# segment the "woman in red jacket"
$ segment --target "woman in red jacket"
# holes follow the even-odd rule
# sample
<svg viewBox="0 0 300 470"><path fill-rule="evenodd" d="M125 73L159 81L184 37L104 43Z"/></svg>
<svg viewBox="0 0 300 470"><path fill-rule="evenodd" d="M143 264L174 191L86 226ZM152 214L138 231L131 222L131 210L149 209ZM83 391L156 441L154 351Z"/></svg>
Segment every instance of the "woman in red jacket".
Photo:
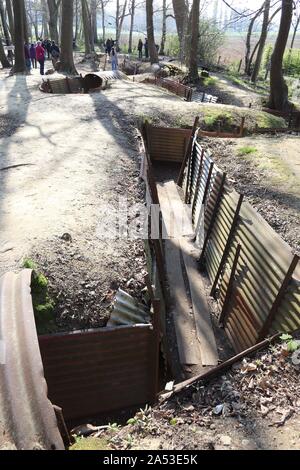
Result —
<svg viewBox="0 0 300 470"><path fill-rule="evenodd" d="M43 75L44 75L45 54L45 50L41 44L41 42L39 41L37 42L36 53L36 60L39 62L40 66L40 74Z"/></svg>

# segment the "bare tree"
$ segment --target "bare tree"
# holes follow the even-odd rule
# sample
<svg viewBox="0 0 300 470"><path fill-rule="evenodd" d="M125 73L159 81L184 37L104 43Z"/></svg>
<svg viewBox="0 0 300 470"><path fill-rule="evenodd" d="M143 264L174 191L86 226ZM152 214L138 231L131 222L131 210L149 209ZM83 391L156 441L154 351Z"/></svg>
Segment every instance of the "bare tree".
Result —
<svg viewBox="0 0 300 470"><path fill-rule="evenodd" d="M293 33L290 48L292 50L294 46L296 35L299 27L300 21L300 1L298 0L295 5L295 12L294 14L295 20L293 23Z"/></svg>
<svg viewBox="0 0 300 470"><path fill-rule="evenodd" d="M254 14L249 23L246 40L245 64L245 72L248 76L249 75L251 74L250 69L251 65L250 61L251 47L251 41L252 33L255 22L261 14L263 10L264 4L264 2L262 6L255 14Z"/></svg>
<svg viewBox="0 0 300 470"><path fill-rule="evenodd" d="M180 55L182 61L183 59L185 48L185 43L188 24L189 12L189 8L187 0L173 0L173 7L178 36L179 40L180 48Z"/></svg>
<svg viewBox="0 0 300 470"><path fill-rule="evenodd" d="M200 0L193 0L191 14L191 45L189 57L189 78L193 81L197 81L199 77L198 70L198 53L199 31L199 18Z"/></svg>
<svg viewBox="0 0 300 470"><path fill-rule="evenodd" d="M90 12L91 22L91 41L92 45L96 44L98 43L98 39L97 20L97 10L98 4L97 0L91 0Z"/></svg>
<svg viewBox="0 0 300 470"><path fill-rule="evenodd" d="M109 0L100 0L101 13L102 23L102 41L104 45L106 38L105 18L105 8L109 2Z"/></svg>
<svg viewBox="0 0 300 470"><path fill-rule="evenodd" d="M49 13L49 30L51 39L56 42L57 45L59 41L58 26L58 19L59 9L61 2L61 0L47 0L48 7Z"/></svg>
<svg viewBox="0 0 300 470"><path fill-rule="evenodd" d="M12 70L12 73L25 73L26 71L25 55L24 50L24 10L25 12L24 0L13 0L14 23L15 53L15 63Z"/></svg>
<svg viewBox="0 0 300 470"><path fill-rule="evenodd" d="M270 6L271 0L265 0L264 7L264 13L261 33L260 37L258 50L256 59L255 63L251 77L251 81L255 83L257 80L261 65L264 50L268 32L269 18L270 10Z"/></svg>
<svg viewBox="0 0 300 470"><path fill-rule="evenodd" d="M7 46L10 46L11 44L11 37L8 24L7 24L3 0L0 0L0 14L5 41ZM11 61L13 56L12 51L8 51L8 57Z"/></svg>
<svg viewBox="0 0 300 470"><path fill-rule="evenodd" d="M147 28L147 32L148 44L150 59L151 64L158 63L158 54L156 46L154 34L153 15L153 0L146 0L146 6Z"/></svg>
<svg viewBox="0 0 300 470"><path fill-rule="evenodd" d="M6 8L8 19L9 26L11 38L12 38L12 42L14 42L14 19L12 7L11 0L6 0Z"/></svg>
<svg viewBox="0 0 300 470"><path fill-rule="evenodd" d="M11 66L11 65L5 53L3 45L1 35L0 38L0 62L3 68L10 68Z"/></svg>
<svg viewBox="0 0 300 470"><path fill-rule="evenodd" d="M283 58L289 35L292 20L293 10L293 0L282 0L282 9L280 25L278 34L271 60L270 79L270 94L268 106L272 109L280 110L281 111L288 110L289 106L288 95L288 88L284 80L282 68Z"/></svg>
<svg viewBox="0 0 300 470"><path fill-rule="evenodd" d="M134 22L136 6L136 0L130 0L130 5L129 9L130 17L130 23L129 36L128 49L128 53L132 53L132 42L133 34Z"/></svg>
<svg viewBox="0 0 300 470"><path fill-rule="evenodd" d="M93 49L93 46L91 42L91 31L92 33L91 26L91 19L90 12L88 6L87 0L81 0L82 10L83 30L85 42L85 55L90 55Z"/></svg>
<svg viewBox="0 0 300 470"><path fill-rule="evenodd" d="M72 75L77 75L77 71L74 64L73 51L73 26L74 4L74 0L62 0L62 11L61 34L61 47L60 62L60 66L59 70L64 73Z"/></svg>
<svg viewBox="0 0 300 470"><path fill-rule="evenodd" d="M121 6L120 1L121 0L117 0L116 3L116 15L115 19L116 31L116 46L118 51L119 49L120 38L121 34L124 20L125 16L128 16L129 13L126 14L128 0L125 0L123 4Z"/></svg>

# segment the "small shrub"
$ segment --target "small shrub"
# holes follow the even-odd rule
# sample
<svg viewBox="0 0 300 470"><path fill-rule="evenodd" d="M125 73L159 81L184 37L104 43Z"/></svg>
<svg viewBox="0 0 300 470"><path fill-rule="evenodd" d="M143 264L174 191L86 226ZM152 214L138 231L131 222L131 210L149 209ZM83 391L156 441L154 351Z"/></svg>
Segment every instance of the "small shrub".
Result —
<svg viewBox="0 0 300 470"><path fill-rule="evenodd" d="M257 149L255 147L249 146L243 146L245 147L241 147L238 151L238 155L243 156L255 153L257 152Z"/></svg>

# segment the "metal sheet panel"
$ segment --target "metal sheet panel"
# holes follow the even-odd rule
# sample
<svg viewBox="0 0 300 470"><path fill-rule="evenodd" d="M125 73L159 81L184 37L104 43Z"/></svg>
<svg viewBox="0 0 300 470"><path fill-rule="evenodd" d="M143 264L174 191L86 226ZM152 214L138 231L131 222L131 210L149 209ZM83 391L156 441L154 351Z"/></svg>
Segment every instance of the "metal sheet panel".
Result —
<svg viewBox="0 0 300 470"><path fill-rule="evenodd" d="M151 160L154 161L182 162L185 154L189 139L191 135L191 130L187 129L167 128L147 125L147 146Z"/></svg>
<svg viewBox="0 0 300 470"><path fill-rule="evenodd" d="M241 249L232 292L231 292L225 327L234 347L238 352L256 343L279 294L293 257L292 250L249 203L244 201L241 206L238 220L226 260L219 282L220 302L223 307L228 287L228 283L237 247L240 243ZM225 184L222 196L212 230L206 247L206 265L210 280L214 282L234 219L234 214L238 204L239 196L229 185ZM300 269L299 262L277 311L269 333L284 331L292 331L300 327ZM197 222L196 214L200 212L204 192L208 182L208 171L213 160L210 154L205 151L200 165L202 148L199 142L195 142L193 150L193 162L189 184L189 190L193 207L194 221ZM220 178L222 174L221 170L214 167L208 190L208 197L204 209L204 232L207 233L216 202Z"/></svg>
<svg viewBox="0 0 300 470"><path fill-rule="evenodd" d="M81 332L43 336L39 337L40 348L49 390L49 397L59 406L63 409L63 413L66 420L92 417L97 415L153 401L154 376L152 372L154 365L154 333L151 325L137 325L129 327L105 328Z"/></svg>
<svg viewBox="0 0 300 470"><path fill-rule="evenodd" d="M0 449L65 449L59 432L53 407L47 397L47 388L39 349L31 297L31 270L25 270L18 274L8 273L1 277L0 282L0 337L2 344L2 355L0 367Z"/></svg>

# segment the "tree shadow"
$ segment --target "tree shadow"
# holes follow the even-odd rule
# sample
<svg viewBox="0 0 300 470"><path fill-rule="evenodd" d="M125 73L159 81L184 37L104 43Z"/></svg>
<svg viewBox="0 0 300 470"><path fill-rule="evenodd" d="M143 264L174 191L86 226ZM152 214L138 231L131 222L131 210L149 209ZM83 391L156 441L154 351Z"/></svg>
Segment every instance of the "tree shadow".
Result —
<svg viewBox="0 0 300 470"><path fill-rule="evenodd" d="M9 167L12 163L10 158L11 138L20 128L26 121L29 106L31 99L31 95L28 88L27 77L23 75L16 75L2 79L5 87L10 87L11 81L15 82L8 92L6 102L6 111L4 115L8 121L8 128L4 130L3 134L0 138L2 141L0 151L0 168ZM5 229L4 222L6 207L6 203L7 183L9 175L9 170L4 171L0 171L0 256L7 251L12 249L9 240L5 240L3 237L4 229Z"/></svg>

